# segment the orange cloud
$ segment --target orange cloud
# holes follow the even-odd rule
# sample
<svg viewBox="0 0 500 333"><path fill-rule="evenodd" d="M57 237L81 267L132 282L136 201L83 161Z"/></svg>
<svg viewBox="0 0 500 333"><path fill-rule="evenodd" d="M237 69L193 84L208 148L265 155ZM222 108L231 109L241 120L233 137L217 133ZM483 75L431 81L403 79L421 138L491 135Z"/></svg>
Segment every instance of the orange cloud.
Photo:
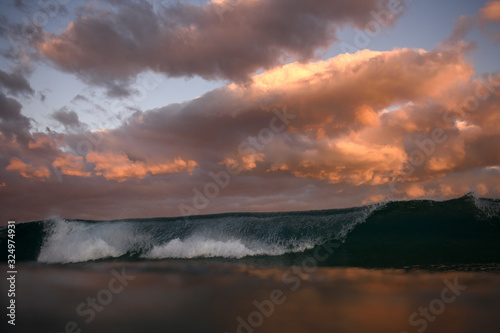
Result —
<svg viewBox="0 0 500 333"><path fill-rule="evenodd" d="M243 162L241 167L242 169L247 171L256 168L257 164L257 162L261 162L264 158L264 154L260 153L256 154L251 154L245 155L241 157L242 161Z"/></svg>
<svg viewBox="0 0 500 333"><path fill-rule="evenodd" d="M81 177L91 177L91 172L86 171L86 167L83 156L74 156L70 154L65 154L57 158L52 164L56 169L60 170L62 174L67 175Z"/></svg>
<svg viewBox="0 0 500 333"><path fill-rule="evenodd" d="M132 161L126 154L122 153L115 154L110 152L106 153L90 152L86 157L87 162L95 164L96 174L104 176L108 180L115 180L122 182L132 178L142 179L148 175L167 174L171 174L183 172L191 172L198 165L194 160L185 161L180 158L176 158L173 162L163 161L164 162L153 163L141 161Z"/></svg>
<svg viewBox="0 0 500 333"><path fill-rule="evenodd" d="M307 131L316 131L317 139L330 137L347 128L374 126L380 126L382 111L395 105L429 99L441 102L447 102L453 97L451 92L457 85L468 81L475 73L471 65L463 60L463 50L455 49L427 51L419 49L396 49L392 51L383 52L364 50L351 54L342 54L324 61L305 63L294 62L254 76L252 84L248 87L232 84L227 88L228 92L240 101L240 105L244 103L260 102L267 99L288 107L298 115L299 120L293 123L290 130ZM406 126L415 130L419 127L409 118Z"/></svg>
<svg viewBox="0 0 500 333"><path fill-rule="evenodd" d="M428 170L437 172L444 171L448 171L453 169L457 164L452 161L447 159L443 157L431 157L429 161L427 166Z"/></svg>
<svg viewBox="0 0 500 333"><path fill-rule="evenodd" d="M380 194L376 195L372 195L370 196L366 199L362 201L362 203L363 205L375 203L380 202L386 199L387 196L384 194Z"/></svg>
<svg viewBox="0 0 500 333"><path fill-rule="evenodd" d="M482 18L489 21L493 21L500 22L500 1L490 1L480 10L480 14Z"/></svg>
<svg viewBox="0 0 500 333"><path fill-rule="evenodd" d="M438 96L448 88L450 84L455 84L457 80L466 81L475 73L469 64L462 62L460 52L453 50L442 52L403 48L385 52L366 50L359 51L353 54L346 53L323 61L304 63L294 62L258 75L253 76L253 87L258 90L267 91L278 89L291 91L313 85L334 88L343 92L347 89L341 89L342 85L348 84L350 89L352 84L355 92L366 93L367 86L358 80L361 76L367 76L372 83L382 84L379 88L388 88L386 94L393 95L397 93L410 93L414 96ZM233 84L229 86L233 90L246 88ZM376 100L381 98L376 96L369 96ZM386 80L389 76L393 80ZM374 88L373 84L370 88Z"/></svg>
<svg viewBox="0 0 500 333"><path fill-rule="evenodd" d="M354 137L344 137L338 139L328 140L324 140L323 145L318 145L318 149L310 150L302 155L302 159L299 159L301 154L297 151L299 163L288 162L287 164L277 164L280 168L273 167L268 171L284 170L288 170L297 177L317 179L323 179L333 184L343 182L357 186L363 184L378 185L390 182L388 170L398 170L406 159L406 155L402 147L387 145L379 145L364 141Z"/></svg>
<svg viewBox="0 0 500 333"><path fill-rule="evenodd" d="M291 124L287 134L293 137L293 142L273 142L263 150L261 160L266 166L267 171L287 171L296 177L325 180L332 184L341 183L376 186L391 182L394 175L401 175L400 181L415 181L443 177L445 173L463 167L471 140L479 140L483 133L481 121L484 116L491 118L488 127L499 113L491 111L486 114L474 113L469 123L459 123L455 128L453 122L444 121L443 112L461 103L480 88L482 96L490 90L480 86L479 80L469 81L474 72L473 68L463 60L463 49L447 49L439 51L397 49L389 52L380 52L365 50L352 54L343 54L327 60L314 63L292 63L253 77L253 83L249 88L231 84L228 89L230 93L240 97L243 105L253 99L262 99L266 96L285 96L276 100L288 106L298 117ZM423 157L422 165L417 165L414 172L407 174L401 170L414 151L420 148L414 144L440 126L446 133L446 142L435 143L432 153L426 154L418 151ZM424 195L425 191L414 186L408 190L411 197ZM396 104L402 104L399 109L391 111L386 109ZM481 110L492 107L491 101L481 106ZM255 169L255 163L251 163L251 169Z"/></svg>
<svg viewBox="0 0 500 333"><path fill-rule="evenodd" d="M47 147L54 147L54 146L51 140L46 136L37 136L34 141L29 141L28 146L29 149L37 149Z"/></svg>
<svg viewBox="0 0 500 333"><path fill-rule="evenodd" d="M477 192L480 196L485 196L489 191L488 187L485 184L481 183L476 186Z"/></svg>
<svg viewBox="0 0 500 333"><path fill-rule="evenodd" d="M240 156L240 160L239 162L233 158L228 157L218 163L224 165L230 168L238 169L244 171L249 171L255 169L257 166L257 162L263 162L265 155L262 153L257 153L253 154L244 154Z"/></svg>
<svg viewBox="0 0 500 333"><path fill-rule="evenodd" d="M289 167L285 164L272 164L270 168L265 171L285 171L289 170Z"/></svg>
<svg viewBox="0 0 500 333"><path fill-rule="evenodd" d="M411 198L413 198L422 197L426 195L426 193L422 185L414 184L413 184L406 190L406 194Z"/></svg>
<svg viewBox="0 0 500 333"><path fill-rule="evenodd" d="M356 121L363 125L370 126L376 126L380 125L380 120L378 115L374 110L373 108L367 105L363 105L356 110Z"/></svg>
<svg viewBox="0 0 500 333"><path fill-rule="evenodd" d="M446 197L454 196L455 195L459 195L460 193L452 188L450 185L445 184L441 184L439 187L442 195L443 195Z"/></svg>
<svg viewBox="0 0 500 333"><path fill-rule="evenodd" d="M40 180L43 180L50 177L50 173L47 167L39 167L37 168L31 165L29 165L17 158L12 158L9 165L6 168L6 170L16 172L26 178L32 178Z"/></svg>

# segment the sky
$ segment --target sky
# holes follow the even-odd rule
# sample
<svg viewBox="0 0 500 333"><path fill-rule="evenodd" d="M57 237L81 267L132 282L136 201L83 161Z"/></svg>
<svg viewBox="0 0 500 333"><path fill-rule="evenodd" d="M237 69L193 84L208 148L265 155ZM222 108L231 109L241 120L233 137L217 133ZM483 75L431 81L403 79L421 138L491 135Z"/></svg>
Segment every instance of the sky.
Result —
<svg viewBox="0 0 500 333"><path fill-rule="evenodd" d="M451 199L473 191L479 196L500 199L500 1L431 0L244 0L142 1L16 0L0 4L0 226L11 220L21 221L40 220L53 215L81 219L117 219L236 212L289 211L353 207L390 200Z"/></svg>

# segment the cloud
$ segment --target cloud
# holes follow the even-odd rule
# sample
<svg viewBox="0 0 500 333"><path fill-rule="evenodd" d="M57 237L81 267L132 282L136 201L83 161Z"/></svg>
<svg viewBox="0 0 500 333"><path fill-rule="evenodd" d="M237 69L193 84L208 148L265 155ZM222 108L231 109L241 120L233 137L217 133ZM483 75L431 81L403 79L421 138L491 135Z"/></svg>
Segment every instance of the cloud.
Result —
<svg viewBox="0 0 500 333"><path fill-rule="evenodd" d="M39 180L43 180L50 177L50 173L48 168L42 166L36 167L25 163L17 158L12 158L9 165L6 168L6 170L16 172L26 178L34 178Z"/></svg>
<svg viewBox="0 0 500 333"><path fill-rule="evenodd" d="M485 35L493 40L497 43L500 43L500 33L498 30L498 25L500 22L500 1L490 1L479 11L478 18L478 22L479 26L483 33ZM496 29L488 29L488 27L496 27Z"/></svg>
<svg viewBox="0 0 500 333"><path fill-rule="evenodd" d="M16 8L21 9L25 9L26 7L26 6L23 2L23 0L14 0L14 4Z"/></svg>
<svg viewBox="0 0 500 333"><path fill-rule="evenodd" d="M500 33L495 29L491 30L490 28L500 23L500 1L488 1L476 14L467 16L468 15L462 15L456 20L454 28L451 35L440 44L446 47L459 47L471 49L477 48L475 41L467 42L464 41L467 36L472 32L474 28L479 28L484 36L491 39L496 42L500 42Z"/></svg>
<svg viewBox="0 0 500 333"><path fill-rule="evenodd" d="M326 1L314 0L305 2L284 0L254 1L239 1L220 20L220 3L214 2L198 6L187 3L173 4L157 12L146 2L114 2L114 8L101 9L87 6L81 15L60 34L46 34L43 42L38 45L39 52L66 71L77 74L86 81L108 87L110 96L120 97L132 93L128 87L129 81L142 71L154 70L172 77L184 77L199 76L206 79L221 79L247 84L251 79L251 75L260 69L269 69L283 64L292 58L304 62L315 58L317 50L326 50L337 38L337 29L347 25L363 28L366 23L374 20L373 13L383 13L388 25L397 19L397 15L389 13L388 7L399 14L404 7L401 3L395 11L388 0L355 0L347 2L339 0Z"/></svg>
<svg viewBox="0 0 500 333"><path fill-rule="evenodd" d="M39 149L46 148L55 149L53 141L48 136L44 135L39 135L32 138L34 139L28 142L28 148L31 149Z"/></svg>
<svg viewBox="0 0 500 333"><path fill-rule="evenodd" d="M0 69L0 87L2 87L9 93L15 96L20 95L33 95L34 92L29 83L23 75L19 72L12 73L10 74Z"/></svg>
<svg viewBox="0 0 500 333"><path fill-rule="evenodd" d="M191 172L196 167L197 163L191 160L185 161L180 158L176 158L173 162L165 161L161 161L154 163L142 161L132 161L123 153L100 153L92 152L86 155L87 162L95 164L96 174L104 176L107 180L116 180L121 182L133 178L142 179L148 175L169 174L183 172Z"/></svg>
<svg viewBox="0 0 500 333"><path fill-rule="evenodd" d="M480 11L480 18L485 21L488 21L500 23L500 1L489 1Z"/></svg>
<svg viewBox="0 0 500 333"><path fill-rule="evenodd" d="M60 123L67 129L77 129L86 128L86 125L80 122L79 118L76 112L74 111L69 111L64 108L62 108L51 115L52 118L56 120Z"/></svg>
<svg viewBox="0 0 500 333"><path fill-rule="evenodd" d="M496 42L500 42L500 33L495 29L492 30L487 28L495 27L500 21L500 1L489 1L479 10L477 14L469 16L462 15L457 20L451 36L444 41L443 42L444 45L448 45L464 43L463 41L468 34L476 27L480 29L483 35L491 39ZM475 48L475 42L470 42L464 45L470 48Z"/></svg>
<svg viewBox="0 0 500 333"><path fill-rule="evenodd" d="M465 39L465 38L472 30L476 26L476 22L475 18L468 16L462 15L456 20L454 28L451 35L442 43L447 44L456 43Z"/></svg>
<svg viewBox="0 0 500 333"><path fill-rule="evenodd" d="M71 103L75 103L75 104L81 101L84 102L90 103L90 100L86 97L80 94L77 94L71 101Z"/></svg>
<svg viewBox="0 0 500 333"><path fill-rule="evenodd" d="M40 24L35 24L29 20L26 19L21 22L11 22L7 16L0 16L0 36L8 38L8 43L5 43L6 48L0 50L0 54L14 66L13 74L16 76L23 74L31 73L34 69L32 62L35 58L37 60L41 58L34 47L43 42L45 32ZM14 78L20 84L25 86L23 78ZM28 6L24 10L29 11ZM33 14L33 12L27 14Z"/></svg>
<svg viewBox="0 0 500 333"><path fill-rule="evenodd" d="M33 133L25 144L1 136L0 147L0 177L6 184L0 194L9 210L19 209L19 204L10 199L18 188L31 189L27 192L50 191L51 196L40 202L29 194L24 201L32 203L31 216L55 213L74 218L111 218L180 215L179 204L192 205L195 193L203 193L207 184L221 182L222 173L235 168L239 170L200 213L310 209L319 209L352 206L393 197L405 199L427 197L441 198L460 195L472 189L493 197L500 197L499 171L500 167L500 92L500 75L496 73L478 77L466 59L467 52L457 44L435 50L403 49L381 52L366 50L309 63L294 62L255 76L247 85L232 84L209 92L194 100L133 114L117 128L91 132L67 130L63 133ZM66 124L77 124L77 119L67 109L60 117ZM61 183L54 177L45 177L42 168L62 173ZM30 176L41 170L39 181L19 176L21 171Z"/></svg>
<svg viewBox="0 0 500 333"><path fill-rule="evenodd" d="M470 124L458 130L455 122L445 120L445 113L452 106L460 105L477 91L488 92L477 79L470 82L470 77L475 74L471 66L463 60L463 49L432 51L402 49L387 52L361 51L355 54L340 55L329 60L306 64L293 63L254 77L252 85L246 86L231 85L211 92L186 104L135 114L123 127L106 133L103 144L106 149L114 150L127 140L127 154L136 158L158 154L172 156L181 152L198 163L200 167L199 176L224 166L239 165L244 177L287 177L324 181L329 184L346 184L354 186L387 186L397 174L401 193L411 197L423 193L413 183L433 181L453 172L466 172L496 163L491 150L499 154L500 148L489 145L489 151L477 151L479 143L491 140L496 114L493 110L498 97L492 93L469 118ZM401 171L411 158L420 141L430 136L434 128L442 128L448 141L437 144L432 154L409 175ZM297 115L283 135L277 135L265 146L259 139L260 130L267 128L273 116L272 107L287 105L288 112ZM386 108L401 104L395 111L385 112Z"/></svg>
<svg viewBox="0 0 500 333"><path fill-rule="evenodd" d="M85 165L83 156L76 156L69 154L64 154L57 158L51 165L65 175L81 177L91 177L92 173L86 170L90 169Z"/></svg>
<svg viewBox="0 0 500 333"><path fill-rule="evenodd" d="M31 127L30 120L21 114L21 104L17 101L4 95L4 94L0 92L0 133L9 140L16 139L26 143L31 136L29 131Z"/></svg>

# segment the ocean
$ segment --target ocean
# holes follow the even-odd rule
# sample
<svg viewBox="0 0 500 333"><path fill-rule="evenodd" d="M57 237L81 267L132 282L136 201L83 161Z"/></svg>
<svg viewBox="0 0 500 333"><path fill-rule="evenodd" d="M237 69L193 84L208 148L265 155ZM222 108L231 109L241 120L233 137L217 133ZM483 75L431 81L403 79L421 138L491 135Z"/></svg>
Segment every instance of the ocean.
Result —
<svg viewBox="0 0 500 333"><path fill-rule="evenodd" d="M303 212L237 213L171 218L156 218L104 221L69 220L58 217L16 225L15 326L7 323L6 315L0 325L2 332L318 332L498 332L500 295L500 200L486 199L469 194L461 198L442 202L428 200L388 202L353 208ZM8 228L0 228L0 248L7 254ZM8 290L12 281L3 278L1 291ZM7 256L3 256L2 269L8 271ZM4 309L10 305L2 298Z"/></svg>

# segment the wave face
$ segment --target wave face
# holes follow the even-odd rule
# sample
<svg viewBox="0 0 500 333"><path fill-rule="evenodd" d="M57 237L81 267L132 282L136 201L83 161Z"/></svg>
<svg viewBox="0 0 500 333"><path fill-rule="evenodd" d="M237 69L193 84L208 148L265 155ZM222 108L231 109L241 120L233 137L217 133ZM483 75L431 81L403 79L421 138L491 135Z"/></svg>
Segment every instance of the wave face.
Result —
<svg viewBox="0 0 500 333"><path fill-rule="evenodd" d="M36 259L40 262L49 263L71 263L110 258L154 259L177 258L183 259L220 257L237 259L249 256L278 256L288 253L301 252L332 239L341 240L358 224L365 221L376 206L369 206L360 208L300 213L276 213L254 214L247 213L214 215L185 218L163 218L140 220L114 221L89 221L67 220L55 217L44 221L43 241Z"/></svg>
<svg viewBox="0 0 500 333"><path fill-rule="evenodd" d="M121 221L95 221L69 220L53 217L43 221L18 224L16 235L16 251L18 260L37 261L43 263L73 263L97 260L218 260L257 264L281 265L298 264L325 243L334 241L341 245L328 259L319 264L329 266L388 267L468 265L485 263L500 264L500 200L480 199L471 194L461 198L444 202L426 201L393 202L356 208L305 212L273 213L238 213L176 218L137 219ZM3 227L0 231L2 247L6 246L7 230Z"/></svg>

